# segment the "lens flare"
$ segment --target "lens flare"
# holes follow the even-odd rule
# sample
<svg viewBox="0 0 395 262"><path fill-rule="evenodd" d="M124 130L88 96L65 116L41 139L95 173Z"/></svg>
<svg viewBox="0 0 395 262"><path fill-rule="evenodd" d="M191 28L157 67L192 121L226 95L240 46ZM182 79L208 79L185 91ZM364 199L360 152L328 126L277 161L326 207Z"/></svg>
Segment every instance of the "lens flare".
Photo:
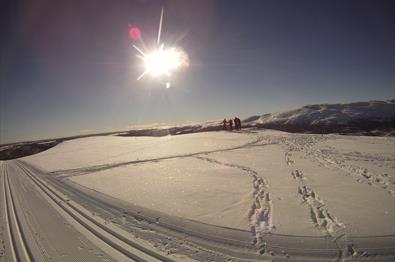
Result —
<svg viewBox="0 0 395 262"><path fill-rule="evenodd" d="M141 37L141 30L137 27L131 27L129 30L129 37L134 41L136 41L140 39Z"/></svg>

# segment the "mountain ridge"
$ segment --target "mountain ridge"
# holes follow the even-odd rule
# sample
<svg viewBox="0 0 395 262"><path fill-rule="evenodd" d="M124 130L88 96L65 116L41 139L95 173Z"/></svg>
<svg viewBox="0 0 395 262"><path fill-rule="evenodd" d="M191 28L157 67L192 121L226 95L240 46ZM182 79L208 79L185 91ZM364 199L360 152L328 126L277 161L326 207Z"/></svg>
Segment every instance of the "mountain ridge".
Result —
<svg viewBox="0 0 395 262"><path fill-rule="evenodd" d="M244 125L250 127L275 129L290 132L313 133L332 133L349 134L372 135L394 135L395 125L395 99L380 101L376 100L364 102L343 103L329 104L318 104L308 105L295 109L283 112L279 112L252 116L243 120Z"/></svg>

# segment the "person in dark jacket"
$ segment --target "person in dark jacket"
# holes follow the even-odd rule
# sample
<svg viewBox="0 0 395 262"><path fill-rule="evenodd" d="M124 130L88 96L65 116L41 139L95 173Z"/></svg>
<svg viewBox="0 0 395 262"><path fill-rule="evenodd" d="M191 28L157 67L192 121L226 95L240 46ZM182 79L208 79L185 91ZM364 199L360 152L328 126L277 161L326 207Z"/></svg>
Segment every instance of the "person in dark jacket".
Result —
<svg viewBox="0 0 395 262"><path fill-rule="evenodd" d="M240 131L241 129L241 120L238 118L237 117L238 123L238 127Z"/></svg>
<svg viewBox="0 0 395 262"><path fill-rule="evenodd" d="M235 125L235 129L238 130L242 129L241 128L241 120L237 117L235 117L234 121Z"/></svg>
<svg viewBox="0 0 395 262"><path fill-rule="evenodd" d="M233 130L233 121L231 118L229 121L229 126L230 130Z"/></svg>
<svg viewBox="0 0 395 262"><path fill-rule="evenodd" d="M239 129L238 126L238 118L236 117L235 116L234 121L235 129L238 130Z"/></svg>

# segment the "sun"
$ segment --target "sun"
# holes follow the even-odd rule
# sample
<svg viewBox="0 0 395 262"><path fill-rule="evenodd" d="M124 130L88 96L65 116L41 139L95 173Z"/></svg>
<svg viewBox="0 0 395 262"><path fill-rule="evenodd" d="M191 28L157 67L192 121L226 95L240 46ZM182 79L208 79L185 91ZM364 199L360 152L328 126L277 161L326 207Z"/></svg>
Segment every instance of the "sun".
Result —
<svg viewBox="0 0 395 262"><path fill-rule="evenodd" d="M163 14L163 9L162 7L159 25L158 36L155 47L150 50L147 49L141 35L140 29L136 27L132 27L129 33L130 37L134 40L139 40L142 45L145 52L133 43L133 46L139 54L135 55L143 61L144 67L145 69L141 75L136 79L138 80L142 79L147 74L153 77L158 78L162 76L170 77L173 73L189 66L189 61L188 54L180 48L172 46L173 47L165 47L164 43L160 42L162 28ZM168 81L166 84L166 88L169 88L171 84Z"/></svg>
<svg viewBox="0 0 395 262"><path fill-rule="evenodd" d="M136 50L140 52L140 55L136 56L143 61L145 70L137 79L138 80L142 78L147 74L151 75L152 77L171 76L175 72L187 67L189 62L188 55L181 49L174 47L168 48L164 48L163 43L158 49L154 49L151 53L146 54L138 48L139 47L134 46Z"/></svg>
<svg viewBox="0 0 395 262"><path fill-rule="evenodd" d="M172 72L177 71L183 64L183 56L181 52L175 48L171 48L167 49L159 48L161 49L156 50L151 53L146 55L143 59L145 68L145 71L154 77L158 77L163 75L170 76Z"/></svg>

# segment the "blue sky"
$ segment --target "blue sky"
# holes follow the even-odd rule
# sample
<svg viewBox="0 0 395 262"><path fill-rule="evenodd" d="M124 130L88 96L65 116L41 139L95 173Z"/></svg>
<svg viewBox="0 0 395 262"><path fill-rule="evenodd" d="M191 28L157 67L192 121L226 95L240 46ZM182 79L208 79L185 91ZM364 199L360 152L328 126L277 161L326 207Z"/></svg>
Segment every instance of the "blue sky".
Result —
<svg viewBox="0 0 395 262"><path fill-rule="evenodd" d="M111 1L107 0L89 1L15 1L2 11L2 22L6 27L0 47L0 143L51 137L58 137L95 131L118 130L135 124L164 123L176 123L238 116L242 117L295 108L306 104L395 99L395 7L393 1L336 0L308 1L277 0L239 1L228 0L170 1ZM182 39L176 43L190 55L190 68L172 77L172 87L166 90L162 81L146 78L136 81L142 69L128 36L129 24L138 26L147 45L152 46L156 36L161 6L165 8L163 40L166 44Z"/></svg>

